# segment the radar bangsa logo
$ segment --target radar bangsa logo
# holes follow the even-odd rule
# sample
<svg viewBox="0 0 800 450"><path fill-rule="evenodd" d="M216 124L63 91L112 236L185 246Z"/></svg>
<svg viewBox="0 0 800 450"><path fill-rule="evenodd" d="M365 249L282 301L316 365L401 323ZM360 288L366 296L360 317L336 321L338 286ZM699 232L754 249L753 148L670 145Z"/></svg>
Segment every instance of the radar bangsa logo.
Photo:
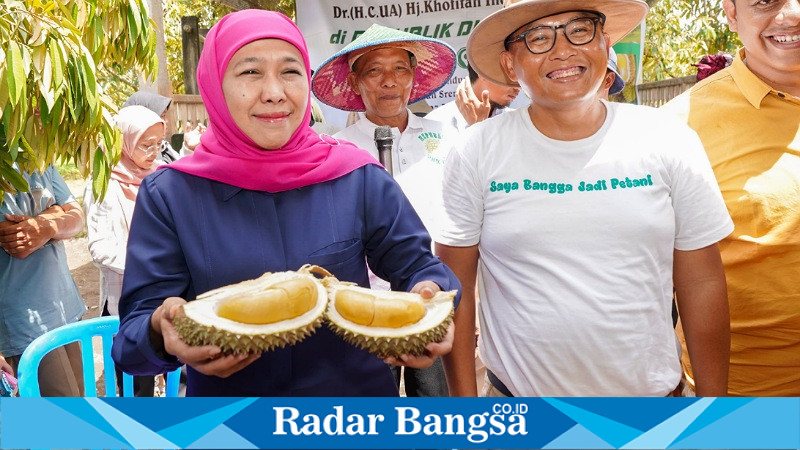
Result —
<svg viewBox="0 0 800 450"><path fill-rule="evenodd" d="M523 436L528 434L526 415L528 411L527 403L494 403L489 411L470 414L458 413L429 413L423 414L419 408L411 406L394 406L395 416L393 431L389 428L392 422L384 414L376 413L367 414L346 412L343 405L332 406L333 411L329 414L309 413L303 414L297 407L272 407L275 414L275 435L294 436L376 436L390 433L395 436L462 436L472 443L484 443L492 436Z"/></svg>
<svg viewBox="0 0 800 450"><path fill-rule="evenodd" d="M523 403L497 403L492 405L491 412L476 413L468 415L462 414L427 414L423 416L418 408L412 407L395 407L397 414L397 435L456 436L465 436L470 443L482 443L487 441L490 436L523 436L528 434L526 416L528 405Z"/></svg>

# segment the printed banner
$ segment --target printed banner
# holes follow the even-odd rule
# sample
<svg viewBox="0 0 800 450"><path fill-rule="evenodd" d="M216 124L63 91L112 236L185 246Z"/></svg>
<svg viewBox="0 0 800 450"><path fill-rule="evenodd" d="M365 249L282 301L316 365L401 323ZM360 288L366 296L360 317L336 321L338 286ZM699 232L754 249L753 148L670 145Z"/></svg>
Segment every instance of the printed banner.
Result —
<svg viewBox="0 0 800 450"><path fill-rule="evenodd" d="M296 20L307 41L312 68L316 69L321 63L355 39L374 23L415 34L439 39L451 45L457 54L457 66L454 75L442 89L423 101L434 107L452 101L458 84L467 76L466 42L472 29L485 17L502 7L504 0L413 0L394 2L387 0L298 0L296 6ZM347 115L321 104L326 120L344 128ZM523 100L524 94L517 98ZM522 104L528 104L526 99Z"/></svg>
<svg viewBox="0 0 800 450"><path fill-rule="evenodd" d="M147 449L180 448L229 449L315 448L320 449L482 448L595 449L619 448L648 449L800 449L800 398L406 398L5 398L0 401L0 448L124 448Z"/></svg>
<svg viewBox="0 0 800 450"><path fill-rule="evenodd" d="M613 46L617 54L618 62L618 71L623 78L626 84L622 92L610 96L610 100L618 102L637 104L638 100L636 86L641 83L642 76L641 71L645 32L645 24L644 22Z"/></svg>

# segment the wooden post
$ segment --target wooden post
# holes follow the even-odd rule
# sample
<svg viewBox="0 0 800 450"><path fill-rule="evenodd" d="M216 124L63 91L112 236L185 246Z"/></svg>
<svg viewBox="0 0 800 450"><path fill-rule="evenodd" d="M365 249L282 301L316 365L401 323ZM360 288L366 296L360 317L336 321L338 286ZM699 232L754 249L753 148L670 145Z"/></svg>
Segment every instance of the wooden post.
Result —
<svg viewBox="0 0 800 450"><path fill-rule="evenodd" d="M200 54L200 32L198 24L198 18L195 16L185 16L181 18L183 57L184 85L185 93L189 95L195 94L199 94L196 77L196 72Z"/></svg>
<svg viewBox="0 0 800 450"><path fill-rule="evenodd" d="M149 0L149 12L150 18L156 23L156 56L158 60L158 72L155 80L150 80L140 76L140 90L145 90L154 91L161 95L170 97L172 93L172 89L167 70L166 51L164 33L163 6L160 0Z"/></svg>
<svg viewBox="0 0 800 450"><path fill-rule="evenodd" d="M158 69L156 79L152 80L146 78L142 75L139 76L139 90L151 91L166 97L172 97L172 88L167 69L166 51L164 31L163 6L162 0L149 0L149 15L156 25L156 56L158 60ZM170 108L168 119L174 129L174 114ZM173 130L168 130L168 135L172 134Z"/></svg>

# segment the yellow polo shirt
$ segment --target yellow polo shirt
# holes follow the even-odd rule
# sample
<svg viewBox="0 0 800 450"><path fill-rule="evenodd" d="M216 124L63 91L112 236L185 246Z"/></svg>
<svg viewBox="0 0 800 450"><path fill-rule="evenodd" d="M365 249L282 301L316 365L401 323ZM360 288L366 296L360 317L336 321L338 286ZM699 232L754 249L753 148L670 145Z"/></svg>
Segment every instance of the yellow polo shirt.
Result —
<svg viewBox="0 0 800 450"><path fill-rule="evenodd" d="M702 81L664 107L679 113L698 134L704 145L735 227L734 232L719 244L727 280L731 319L731 361L729 379L729 394L739 396L800 396L800 99L772 89L746 67L741 50L731 66ZM682 360L690 378L692 374L684 339L679 327L678 331L684 348Z"/></svg>

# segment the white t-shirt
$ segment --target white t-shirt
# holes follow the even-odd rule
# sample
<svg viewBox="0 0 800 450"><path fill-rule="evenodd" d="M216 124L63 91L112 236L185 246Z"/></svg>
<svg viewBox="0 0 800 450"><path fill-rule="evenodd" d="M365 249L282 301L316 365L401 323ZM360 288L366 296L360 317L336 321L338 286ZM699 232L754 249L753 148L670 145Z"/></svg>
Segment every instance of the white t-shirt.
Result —
<svg viewBox="0 0 800 450"><path fill-rule="evenodd" d="M409 120L406 128L401 134L398 128L392 128L393 141L392 152L393 175L428 230L432 234L439 229L437 221L441 214L441 182L445 161L450 151L452 140L446 141L441 123L416 116L409 111ZM348 141L370 152L378 160L378 152L374 139L374 131L377 125L368 120L364 114L360 113L360 119L354 124L335 134L334 138Z"/></svg>
<svg viewBox="0 0 800 450"><path fill-rule="evenodd" d="M438 107L426 115L425 118L431 120L443 123L446 128L449 127L453 130L445 131L449 133L451 132L460 133L464 132L469 126L459 110L455 101L451 101ZM492 113L491 117L497 116L505 112L511 111L513 109L505 108L497 108Z"/></svg>
<svg viewBox="0 0 800 450"><path fill-rule="evenodd" d="M465 131L468 125L460 111L459 111L455 101L451 101L438 107L426 115L425 118L431 120L443 123L446 127L451 127L459 132Z"/></svg>
<svg viewBox="0 0 800 450"><path fill-rule="evenodd" d="M480 357L515 396L664 396L677 386L681 374L671 317L673 249L692 250L714 244L734 229L698 136L680 121L649 107L605 103L609 114L598 133L578 141L556 141L541 134L531 122L527 109L521 109L469 128L464 141L448 158L444 178L444 211L440 242L453 246L479 245Z"/></svg>

